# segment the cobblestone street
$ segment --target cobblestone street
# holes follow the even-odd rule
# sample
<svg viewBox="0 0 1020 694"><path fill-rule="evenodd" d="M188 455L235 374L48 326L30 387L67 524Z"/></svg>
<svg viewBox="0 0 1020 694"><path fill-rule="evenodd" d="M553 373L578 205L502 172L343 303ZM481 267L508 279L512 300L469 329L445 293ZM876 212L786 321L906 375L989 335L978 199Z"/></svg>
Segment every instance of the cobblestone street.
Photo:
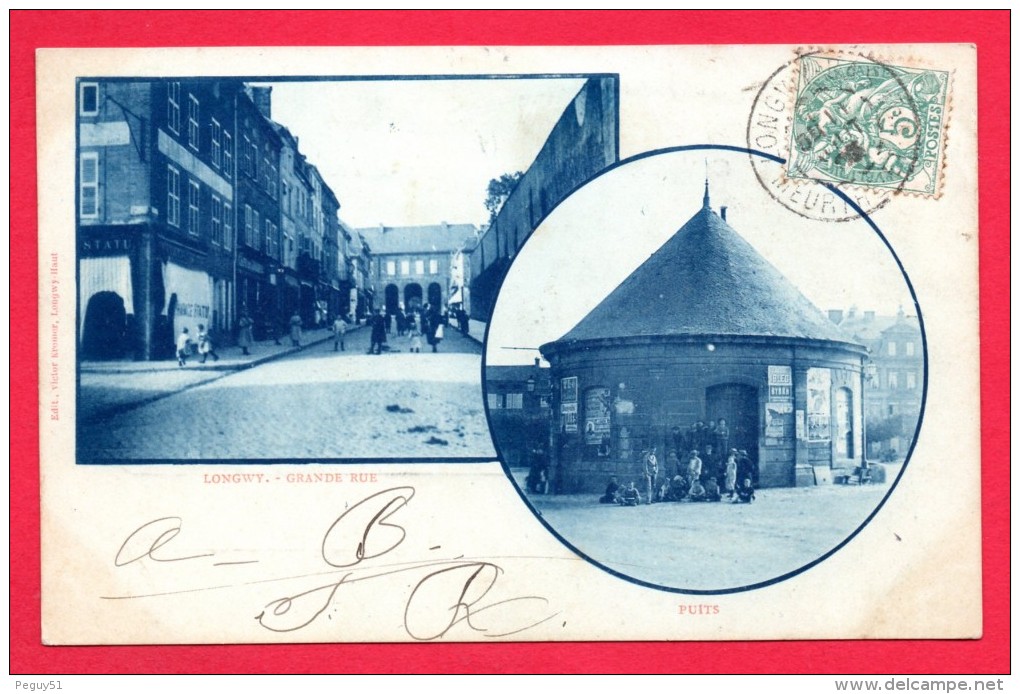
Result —
<svg viewBox="0 0 1020 694"><path fill-rule="evenodd" d="M105 417L79 418L78 461L237 459L442 458L494 456L484 412L480 382L480 344L450 329L434 355L426 343L423 353L408 353L408 338L389 336L390 351L380 355L367 355L369 331L362 329L347 335L346 351L334 352L331 338L261 365L232 372L201 372L197 366L134 377L130 372L108 375L102 385L88 388L89 401L117 402L111 392L135 379L156 390L186 389Z"/></svg>

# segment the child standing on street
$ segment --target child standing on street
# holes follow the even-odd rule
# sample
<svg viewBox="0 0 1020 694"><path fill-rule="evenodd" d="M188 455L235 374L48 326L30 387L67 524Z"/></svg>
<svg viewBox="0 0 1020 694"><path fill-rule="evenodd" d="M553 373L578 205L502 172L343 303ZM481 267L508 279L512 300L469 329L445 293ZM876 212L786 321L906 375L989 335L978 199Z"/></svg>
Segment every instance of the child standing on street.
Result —
<svg viewBox="0 0 1020 694"><path fill-rule="evenodd" d="M412 326L410 332L410 342L409 351L413 353L420 353L422 345L421 333L416 326Z"/></svg>
<svg viewBox="0 0 1020 694"><path fill-rule="evenodd" d="M210 337L203 324L199 324L197 337L198 347L198 352L201 356L200 363L205 363L208 356L212 356L214 361L218 361L219 358L215 351Z"/></svg>
<svg viewBox="0 0 1020 694"><path fill-rule="evenodd" d="M185 367L189 346L191 342L188 327L183 327L181 332L177 339L176 346L177 355L179 367Z"/></svg>
<svg viewBox="0 0 1020 694"><path fill-rule="evenodd" d="M338 315L333 324L334 351L345 351L345 344L346 322L342 316Z"/></svg>

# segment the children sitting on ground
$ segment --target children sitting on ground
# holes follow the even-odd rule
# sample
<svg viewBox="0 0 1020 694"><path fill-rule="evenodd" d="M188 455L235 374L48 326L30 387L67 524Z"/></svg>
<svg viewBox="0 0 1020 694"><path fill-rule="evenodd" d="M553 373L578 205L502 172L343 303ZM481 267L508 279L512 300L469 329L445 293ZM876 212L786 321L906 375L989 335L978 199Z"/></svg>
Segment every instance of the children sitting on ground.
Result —
<svg viewBox="0 0 1020 694"><path fill-rule="evenodd" d="M706 491L699 478L695 478L691 485L688 495L689 500L693 502L704 501L706 496Z"/></svg>
<svg viewBox="0 0 1020 694"><path fill-rule="evenodd" d="M686 480L679 474L674 476L670 482L668 497L669 501L679 502L686 496L687 490Z"/></svg>

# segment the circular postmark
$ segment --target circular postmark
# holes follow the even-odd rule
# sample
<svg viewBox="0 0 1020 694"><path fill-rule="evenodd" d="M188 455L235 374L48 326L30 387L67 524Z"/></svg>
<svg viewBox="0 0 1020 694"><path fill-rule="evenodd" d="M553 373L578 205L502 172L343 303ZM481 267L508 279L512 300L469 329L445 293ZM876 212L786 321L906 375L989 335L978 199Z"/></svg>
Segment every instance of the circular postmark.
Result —
<svg viewBox="0 0 1020 694"><path fill-rule="evenodd" d="M760 183L775 200L797 214L822 221L846 221L858 218L861 210L869 214L885 206L893 196L905 192L927 195L937 194L941 167L948 73L888 65L860 55L808 52L799 55L773 72L755 95L747 127L747 146L783 160L784 164L752 157L751 162ZM840 189L853 203L835 194L832 188Z"/></svg>

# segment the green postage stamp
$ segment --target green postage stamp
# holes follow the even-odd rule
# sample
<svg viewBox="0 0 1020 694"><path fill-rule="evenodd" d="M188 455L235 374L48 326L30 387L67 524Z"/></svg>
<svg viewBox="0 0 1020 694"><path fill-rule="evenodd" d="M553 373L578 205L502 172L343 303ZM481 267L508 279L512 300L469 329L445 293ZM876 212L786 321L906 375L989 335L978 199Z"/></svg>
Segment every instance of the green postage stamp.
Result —
<svg viewBox="0 0 1020 694"><path fill-rule="evenodd" d="M932 196L939 194L944 159L946 124L948 117L949 72L919 68L894 66L866 60L809 55L800 60L787 172L789 177L898 190Z"/></svg>

